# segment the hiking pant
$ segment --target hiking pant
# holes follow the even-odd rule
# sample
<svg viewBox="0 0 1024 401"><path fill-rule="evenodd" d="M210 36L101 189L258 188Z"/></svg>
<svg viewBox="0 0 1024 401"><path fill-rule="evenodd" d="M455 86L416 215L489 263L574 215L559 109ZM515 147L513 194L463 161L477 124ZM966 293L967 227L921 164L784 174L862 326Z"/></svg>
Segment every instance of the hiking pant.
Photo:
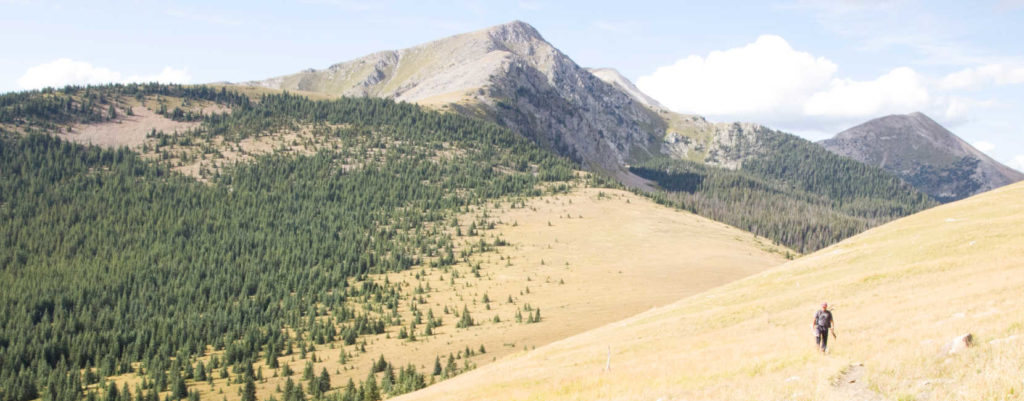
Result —
<svg viewBox="0 0 1024 401"><path fill-rule="evenodd" d="M828 328L817 327L816 343L820 348L822 352L826 351L827 347L828 335Z"/></svg>

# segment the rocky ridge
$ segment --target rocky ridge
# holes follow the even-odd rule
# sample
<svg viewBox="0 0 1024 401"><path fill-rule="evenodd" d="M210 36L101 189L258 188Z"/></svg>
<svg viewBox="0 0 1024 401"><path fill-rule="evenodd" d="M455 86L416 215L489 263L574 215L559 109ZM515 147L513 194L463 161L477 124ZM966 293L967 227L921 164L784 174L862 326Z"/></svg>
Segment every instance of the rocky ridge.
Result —
<svg viewBox="0 0 1024 401"><path fill-rule="evenodd" d="M591 74L545 40L531 25L518 21L438 40L403 50L379 52L354 60L333 65L323 70L307 70L291 75L246 83L271 88L317 92L340 96L375 96L457 110L463 113L488 118L515 130L590 167L615 172L630 161L658 154L660 143L658 134L665 129L665 122L642 102Z"/></svg>

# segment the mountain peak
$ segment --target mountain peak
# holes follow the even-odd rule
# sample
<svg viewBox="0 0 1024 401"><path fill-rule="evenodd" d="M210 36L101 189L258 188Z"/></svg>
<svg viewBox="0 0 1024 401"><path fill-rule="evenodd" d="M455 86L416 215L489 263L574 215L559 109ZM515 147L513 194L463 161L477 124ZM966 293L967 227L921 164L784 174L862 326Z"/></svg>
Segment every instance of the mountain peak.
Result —
<svg viewBox="0 0 1024 401"><path fill-rule="evenodd" d="M923 113L914 112L906 115L895 114L874 119L841 132L831 139L819 143L827 149L833 152L892 172L937 200L945 202L956 200L1024 179L1024 175L999 163L975 148Z"/></svg>
<svg viewBox="0 0 1024 401"><path fill-rule="evenodd" d="M517 41L524 42L536 40L545 40L534 27L527 23L519 20L515 20L507 23L484 29L494 37L503 41Z"/></svg>
<svg viewBox="0 0 1024 401"><path fill-rule="evenodd" d="M656 104L616 72L610 85L582 68L541 36L537 29L523 21L515 20L506 23L431 41L410 48L375 53L356 59L336 64L325 70L312 70L250 83L265 87L323 93L333 96L367 96L388 98L478 115L483 114L503 125L590 166L617 172L626 161L644 155L657 154L665 122L644 105Z"/></svg>

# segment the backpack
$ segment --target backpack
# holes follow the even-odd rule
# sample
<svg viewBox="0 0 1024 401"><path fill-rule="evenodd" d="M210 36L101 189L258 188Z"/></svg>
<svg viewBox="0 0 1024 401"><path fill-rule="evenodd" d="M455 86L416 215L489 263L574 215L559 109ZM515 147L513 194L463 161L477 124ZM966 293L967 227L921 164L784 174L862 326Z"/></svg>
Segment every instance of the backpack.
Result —
<svg viewBox="0 0 1024 401"><path fill-rule="evenodd" d="M832 315L830 311L826 310L820 310L815 314L816 326L820 329L826 329L830 328L832 321Z"/></svg>

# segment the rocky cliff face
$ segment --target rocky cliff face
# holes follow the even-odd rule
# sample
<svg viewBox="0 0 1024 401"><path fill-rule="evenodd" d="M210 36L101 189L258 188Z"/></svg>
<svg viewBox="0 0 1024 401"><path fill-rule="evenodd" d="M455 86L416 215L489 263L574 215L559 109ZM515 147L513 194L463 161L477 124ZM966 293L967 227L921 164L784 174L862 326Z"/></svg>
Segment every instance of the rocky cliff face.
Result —
<svg viewBox="0 0 1024 401"><path fill-rule="evenodd" d="M662 141L661 153L673 158L693 161L731 169L739 169L744 161L754 156L770 151L766 142L768 134L777 132L758 124L737 122L729 123L712 123L699 116L691 116L665 111L659 112L667 122L668 126Z"/></svg>
<svg viewBox="0 0 1024 401"><path fill-rule="evenodd" d="M973 147L922 113L914 113L906 115L892 115L872 120L837 134L834 138L819 142L824 147L833 152L894 173L937 200L944 202L953 201L1019 181L1024 180L1024 174L999 163Z"/></svg>
<svg viewBox="0 0 1024 401"><path fill-rule="evenodd" d="M448 107L467 114L487 117L574 158L589 167L612 171L620 169L623 164L658 153L665 122L656 113L623 91L591 74L550 44L530 25L517 21L482 30L454 36L407 49L377 53L319 70L308 70L292 75L248 83L273 88L318 92L342 96L375 96L439 107Z"/></svg>

